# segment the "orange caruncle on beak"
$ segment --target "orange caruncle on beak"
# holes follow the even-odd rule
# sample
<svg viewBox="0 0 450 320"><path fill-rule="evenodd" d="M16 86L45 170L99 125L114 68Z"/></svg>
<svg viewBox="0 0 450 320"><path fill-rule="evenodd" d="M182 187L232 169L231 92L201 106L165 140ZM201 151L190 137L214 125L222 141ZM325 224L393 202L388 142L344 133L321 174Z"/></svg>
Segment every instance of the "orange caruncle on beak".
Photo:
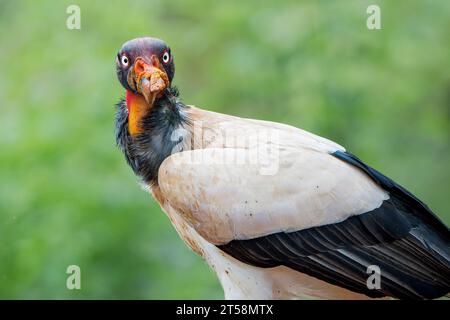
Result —
<svg viewBox="0 0 450 320"><path fill-rule="evenodd" d="M151 55L151 64L149 64L141 58L137 58L134 64L134 71L136 87L137 91L142 95L150 105L153 105L154 100L169 86L169 81L168 77L166 73L161 66L158 59L155 55Z"/></svg>

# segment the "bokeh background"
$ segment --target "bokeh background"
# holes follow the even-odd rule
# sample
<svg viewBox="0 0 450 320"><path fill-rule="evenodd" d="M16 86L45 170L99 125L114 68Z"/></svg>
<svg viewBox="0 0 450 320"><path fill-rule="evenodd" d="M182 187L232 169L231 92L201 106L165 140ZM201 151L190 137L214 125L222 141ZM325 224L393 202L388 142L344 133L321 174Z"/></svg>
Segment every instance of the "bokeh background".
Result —
<svg viewBox="0 0 450 320"><path fill-rule="evenodd" d="M115 77L115 56L122 43L137 36L150 35L165 39L173 49L176 66L175 81L186 103L225 113L286 123L303 128L336 141L406 187L426 202L446 223L450 224L449 199L450 171L450 2L446 0L382 1L378 0L314 1L87 1L0 1L0 299L57 299L62 298L115 299L222 298L223 294L215 277L204 262L184 245L155 201L141 189L114 142L114 105L124 93ZM379 4L382 11L382 30L369 31L366 26L368 4ZM82 290L66 290L66 267L72 264L81 266ZM66 9L71 3L81 6L81 30L68 30Z"/></svg>

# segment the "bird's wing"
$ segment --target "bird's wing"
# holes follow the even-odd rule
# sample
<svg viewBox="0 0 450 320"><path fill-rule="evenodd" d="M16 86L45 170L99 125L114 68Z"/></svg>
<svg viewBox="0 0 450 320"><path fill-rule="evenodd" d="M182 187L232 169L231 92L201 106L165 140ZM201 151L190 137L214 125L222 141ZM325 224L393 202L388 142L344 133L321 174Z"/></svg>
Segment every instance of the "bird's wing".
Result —
<svg viewBox="0 0 450 320"><path fill-rule="evenodd" d="M450 283L448 230L424 205L402 188L336 146L309 136L300 135L280 127L280 135L263 143L249 139L248 146L223 144L222 148L214 147L176 153L166 159L160 167L158 183L165 198L200 235L232 256L246 263L262 267L283 265L348 289L375 297L387 295L398 297L421 297L432 298L448 293ZM381 268L381 288L368 289L366 283L370 264Z"/></svg>

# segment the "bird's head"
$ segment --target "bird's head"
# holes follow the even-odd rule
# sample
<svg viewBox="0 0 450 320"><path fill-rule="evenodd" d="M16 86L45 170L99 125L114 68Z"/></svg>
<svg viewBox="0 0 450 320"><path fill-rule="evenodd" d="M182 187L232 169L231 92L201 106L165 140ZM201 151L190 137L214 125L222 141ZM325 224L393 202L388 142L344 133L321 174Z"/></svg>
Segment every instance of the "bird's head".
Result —
<svg viewBox="0 0 450 320"><path fill-rule="evenodd" d="M166 43L159 39L148 37L144 37L131 40L124 43L117 55L116 64L117 75L120 82L125 89L136 94L142 95L149 104L152 104L156 97L161 96L165 89L170 87L175 71L173 57L170 49Z"/></svg>

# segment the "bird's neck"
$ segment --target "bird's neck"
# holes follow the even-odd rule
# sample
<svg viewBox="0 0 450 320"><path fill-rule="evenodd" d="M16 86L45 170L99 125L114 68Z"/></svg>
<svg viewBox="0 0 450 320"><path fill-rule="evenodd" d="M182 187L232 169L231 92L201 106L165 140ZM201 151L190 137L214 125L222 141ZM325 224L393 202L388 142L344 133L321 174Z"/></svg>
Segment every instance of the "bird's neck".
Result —
<svg viewBox="0 0 450 320"><path fill-rule="evenodd" d="M168 87L161 97L157 98L151 106L146 102L144 98L131 92L127 92L125 101L120 102L116 118L116 140L118 145L124 153L129 164L137 175L141 177L146 183L153 184L157 181L157 176L159 167L163 160L179 149L188 138L188 132L179 128L189 127L190 120L187 112L188 108L178 100L178 94L176 88Z"/></svg>
<svg viewBox="0 0 450 320"><path fill-rule="evenodd" d="M152 107L146 101L143 96L136 94L129 90L126 90L126 104L128 111L128 131L131 136L135 136L144 132L142 124L142 120L149 112Z"/></svg>
<svg viewBox="0 0 450 320"><path fill-rule="evenodd" d="M131 136L136 136L145 132L146 130L143 123L145 118L148 118L151 112L157 113L163 109L167 109L168 113L172 113L175 117L178 115L180 103L177 100L178 93L176 88L168 87L162 95L155 100L151 106L142 95L137 94L129 90L126 91L126 98L125 100L128 112L128 131Z"/></svg>

